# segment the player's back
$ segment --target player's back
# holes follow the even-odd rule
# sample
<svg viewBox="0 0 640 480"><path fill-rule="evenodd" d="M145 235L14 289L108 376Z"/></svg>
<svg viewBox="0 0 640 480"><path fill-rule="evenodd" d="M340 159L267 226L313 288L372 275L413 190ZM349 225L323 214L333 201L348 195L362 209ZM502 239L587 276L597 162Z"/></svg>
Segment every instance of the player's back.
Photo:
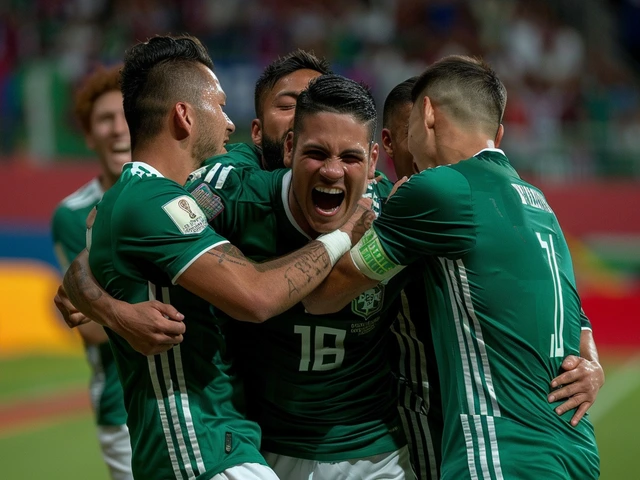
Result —
<svg viewBox="0 0 640 480"><path fill-rule="evenodd" d="M243 413L243 391L225 344L225 325L214 317L207 302L174 283L196 258L223 241L208 228L205 216L185 190L147 165L136 162L126 165L118 182L107 192L99 206L91 235L90 266L100 284L114 297L132 303L154 299L171 304L184 314L188 328L182 343L163 353L146 357L138 353L121 337L109 331L124 389L133 454L132 463L134 475L144 478L210 478L229 467L246 462L265 462L258 453L259 429L256 424L245 419Z"/></svg>
<svg viewBox="0 0 640 480"><path fill-rule="evenodd" d="M547 401L551 380L560 373L562 360L569 354L579 355L580 333L580 306L568 247L555 215L539 190L520 179L502 152L488 150L473 158L448 167L463 177L454 180L464 185L473 227L473 245L462 255L430 257L431 285L447 286L429 293L438 299L441 307L431 312L445 405L445 426L443 478L467 478L474 470L480 478L596 478L598 470L598 456L592 426L585 417L575 429L569 423L573 411L559 417ZM450 462L446 460L459 456L461 451L467 451L466 461ZM463 372L462 376L453 376L451 372Z"/></svg>

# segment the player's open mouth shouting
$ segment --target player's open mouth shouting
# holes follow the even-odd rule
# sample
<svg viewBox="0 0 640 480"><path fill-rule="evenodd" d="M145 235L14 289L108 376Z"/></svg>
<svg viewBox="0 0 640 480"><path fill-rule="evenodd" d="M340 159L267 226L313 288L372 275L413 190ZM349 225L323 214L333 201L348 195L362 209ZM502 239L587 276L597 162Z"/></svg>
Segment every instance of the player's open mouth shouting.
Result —
<svg viewBox="0 0 640 480"><path fill-rule="evenodd" d="M338 188L318 185L314 187L311 194L312 198L312 201L316 211L321 215L328 216L333 216L338 212L345 198L345 192Z"/></svg>

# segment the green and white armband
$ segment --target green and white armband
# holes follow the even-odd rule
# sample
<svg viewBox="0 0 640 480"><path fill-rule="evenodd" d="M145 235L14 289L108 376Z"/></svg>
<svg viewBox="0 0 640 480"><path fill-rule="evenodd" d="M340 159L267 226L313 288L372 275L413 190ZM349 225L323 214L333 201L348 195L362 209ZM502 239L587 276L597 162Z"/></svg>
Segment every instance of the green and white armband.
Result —
<svg viewBox="0 0 640 480"><path fill-rule="evenodd" d="M399 265L392 261L386 253L383 248L377 234L373 228L370 228L361 239L350 251L351 257L355 265L361 273L371 279L381 281L390 279L404 268L404 265Z"/></svg>

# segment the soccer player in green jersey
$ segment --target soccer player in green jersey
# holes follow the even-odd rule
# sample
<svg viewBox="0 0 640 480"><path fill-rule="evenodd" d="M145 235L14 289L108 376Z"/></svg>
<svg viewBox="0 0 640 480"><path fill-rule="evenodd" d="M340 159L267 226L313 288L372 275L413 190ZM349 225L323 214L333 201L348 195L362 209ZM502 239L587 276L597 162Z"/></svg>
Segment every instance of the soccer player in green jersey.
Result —
<svg viewBox="0 0 640 480"><path fill-rule="evenodd" d="M120 75L120 65L109 68L99 67L82 83L76 95L74 109L89 148L96 152L100 165L100 175L63 200L56 208L52 221L52 234L57 258L64 273L73 259L86 247L86 219L88 214L119 177L123 164L131 161L129 131L125 119L119 83ZM132 479L131 468L131 450L122 391L108 337L101 325L91 322L79 327L79 332L82 337L91 371L90 391L92 404L95 414L102 455L113 480Z"/></svg>
<svg viewBox="0 0 640 480"><path fill-rule="evenodd" d="M299 305L261 325L235 324L232 342L245 379L250 417L261 425L263 437L263 454L281 479L413 478L396 408L396 399L385 352L387 332L398 311L398 294L404 283L404 275L361 295L339 313L321 317L311 316ZM293 132L288 134L285 144L285 164L293 169L267 173L239 167L227 170L215 160L192 175L187 187L210 216L211 225L244 251L246 255L256 260L282 255L339 226L349 217L358 199L366 192L378 208L391 189L390 181L368 183L376 167L379 146L373 141L376 122L375 106L370 92L356 82L337 75L323 75L313 80L298 98Z"/></svg>
<svg viewBox="0 0 640 480"><path fill-rule="evenodd" d="M414 269L413 275L402 291L402 305L390 332L393 338L390 342L390 364L398 383L398 409L406 437L414 471L418 480L434 480L439 478L443 421L438 373L428 315L423 275L419 269ZM417 77L412 77L393 88L385 99L381 135L382 146L393 163L397 178L409 177L414 173L412 157L407 148L407 125L412 105L411 92Z"/></svg>
<svg viewBox="0 0 640 480"><path fill-rule="evenodd" d="M364 289L414 261L424 261L428 305L441 381L444 415L442 478L593 479L599 476L599 459L592 425L587 418L572 426L571 411L559 416L547 399L549 384L560 371L566 354L578 355L580 347L581 309L568 248L556 218L541 192L521 179L498 147L504 131L501 122L507 95L504 86L487 65L472 58L452 56L435 63L420 76L413 90L408 145L420 173L401 185L385 206L382 214L336 272ZM306 304L310 310L318 312L331 311L331 307L318 308L320 295ZM330 298L338 309L342 302Z"/></svg>
<svg viewBox="0 0 640 480"><path fill-rule="evenodd" d="M164 319L141 325L134 322L122 322L121 316L105 314L84 305L89 317L108 327L125 393L133 453L132 464L135 478L259 479L276 478L259 453L259 428L243 416L243 392L225 342L226 322L211 315L209 303L240 320L261 322L295 305L329 273L332 263L350 248L351 236L363 231L368 216L362 216L362 201L340 229L323 236L297 251L277 260L260 264L249 262L238 250L207 226L206 217L190 194L180 186L205 157L222 152L233 126L222 110L226 100L205 49L193 37L156 37L129 50L121 78L125 113L131 132L134 162L126 165L118 182L103 197L89 235L89 263L99 283L115 298L136 304L152 298L170 303L185 313L183 322ZM155 356L140 356L131 346L144 347L160 328L172 349ZM68 271L65 280L84 275L78 258ZM69 290L71 299L82 308L82 300ZM179 320L173 308L162 311ZM96 291L97 306L103 291Z"/></svg>
<svg viewBox="0 0 640 480"><path fill-rule="evenodd" d="M414 469L419 479L437 478L440 461L440 441L442 430L441 405L437 371L429 323L424 320L414 323L411 318L427 318L425 290L419 279L414 279L404 288L405 299L402 312L393 328L393 333L399 338L398 349L393 355L400 360L397 364L400 390L399 409L406 432ZM594 401L604 381L604 374L599 362L590 322L585 315L581 313L581 331L580 356L568 355L563 362L562 368L565 372L552 380L551 386L564 385L562 389L555 391L550 401L568 398L566 402L555 409L559 415L566 411L576 409L572 422L577 423ZM398 178L409 177L415 173L413 158L408 149L408 123L413 104L411 93L418 76L406 80L392 89L385 100L383 112L382 146L392 160Z"/></svg>

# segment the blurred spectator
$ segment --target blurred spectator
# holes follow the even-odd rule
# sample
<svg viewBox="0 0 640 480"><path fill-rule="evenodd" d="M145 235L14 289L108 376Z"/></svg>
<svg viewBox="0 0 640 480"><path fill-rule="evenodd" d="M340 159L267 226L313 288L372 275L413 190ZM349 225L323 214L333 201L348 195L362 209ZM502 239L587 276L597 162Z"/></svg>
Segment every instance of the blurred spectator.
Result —
<svg viewBox="0 0 640 480"><path fill-rule="evenodd" d="M253 114L251 91L259 70L278 55L298 47L309 49L332 60L336 71L369 83L379 104L396 84L421 71L427 64L449 53L483 55L496 69L509 88L505 141L514 161L523 173L565 180L600 175L640 175L637 133L640 129L640 104L637 75L640 69L640 0L606 0L580 3L581 12L596 4L610 8L611 22L617 22L621 50L629 53L625 61L597 41L600 31L578 31L575 27L588 28L588 22L577 23L566 14L577 5L569 0L531 2L523 0L357 0L300 0L294 3L282 0L11 0L0 8L0 126L3 132L0 153L9 154L21 149L40 157L87 155L82 145L74 144L74 132L65 132L63 104L55 99L67 95L80 77L98 63L116 62L130 44L156 34L188 32L200 37L210 49L219 77L228 86L229 111L238 127L237 140L248 139L248 126ZM528 157L518 152L537 151L534 165L521 163Z"/></svg>

